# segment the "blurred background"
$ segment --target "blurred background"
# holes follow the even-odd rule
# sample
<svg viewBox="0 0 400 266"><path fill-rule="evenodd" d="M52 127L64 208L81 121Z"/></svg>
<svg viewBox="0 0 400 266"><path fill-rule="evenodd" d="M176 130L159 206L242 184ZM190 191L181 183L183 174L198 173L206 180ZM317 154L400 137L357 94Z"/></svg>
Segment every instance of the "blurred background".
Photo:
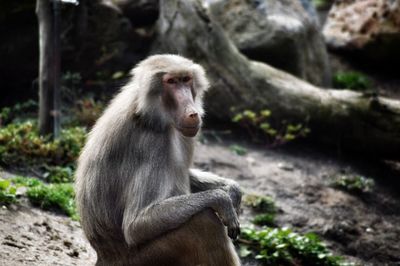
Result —
<svg viewBox="0 0 400 266"><path fill-rule="evenodd" d="M172 53L185 56L205 67L211 85L205 100L207 114L203 131L199 137L194 162L195 166L238 181L244 192L241 217L242 233L235 245L244 265L400 265L400 0L394 0L78 0L1 0L0 5L0 227L0 265L93 265L96 255L83 236L74 202L73 177L77 158L89 131L110 100L130 78L129 72L139 62L151 54Z"/></svg>

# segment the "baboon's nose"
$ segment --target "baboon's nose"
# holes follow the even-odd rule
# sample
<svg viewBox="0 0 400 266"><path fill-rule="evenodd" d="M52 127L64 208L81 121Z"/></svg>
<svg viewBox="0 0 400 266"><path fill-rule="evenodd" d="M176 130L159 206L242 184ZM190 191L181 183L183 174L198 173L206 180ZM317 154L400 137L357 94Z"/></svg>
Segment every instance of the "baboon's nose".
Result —
<svg viewBox="0 0 400 266"><path fill-rule="evenodd" d="M194 112L194 113L189 114L189 117L192 119L198 119L198 113Z"/></svg>
<svg viewBox="0 0 400 266"><path fill-rule="evenodd" d="M193 112L188 113L185 118L183 122L184 127L198 127L200 122L200 120L199 116L197 112L191 111Z"/></svg>

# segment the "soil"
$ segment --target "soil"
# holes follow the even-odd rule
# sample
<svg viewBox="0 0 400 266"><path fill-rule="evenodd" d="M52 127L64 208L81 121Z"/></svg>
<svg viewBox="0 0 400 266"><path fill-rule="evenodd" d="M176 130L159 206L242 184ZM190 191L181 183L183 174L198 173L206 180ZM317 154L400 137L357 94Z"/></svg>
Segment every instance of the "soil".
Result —
<svg viewBox="0 0 400 266"><path fill-rule="evenodd" d="M379 164L362 159L351 160L303 146L273 150L235 140L206 141L205 137L202 143L198 143L195 158L195 166L238 181L245 192L271 196L275 201L279 211L276 219L277 226L287 226L300 233L312 231L320 235L323 240L334 254L345 256L347 260L364 265L400 265L400 196L398 192L399 172L389 171ZM71 220L67 217L32 207L26 202L0 209L0 265L94 265L96 258L95 253L87 242L78 223ZM333 176L344 171L349 174L365 175L375 179L376 184L372 192L354 194L332 187ZM242 207L241 221L243 225L248 223L254 214L246 207ZM247 149L247 154L240 156L236 154L228 147L233 144L238 144ZM258 265L253 261L245 261L243 265Z"/></svg>

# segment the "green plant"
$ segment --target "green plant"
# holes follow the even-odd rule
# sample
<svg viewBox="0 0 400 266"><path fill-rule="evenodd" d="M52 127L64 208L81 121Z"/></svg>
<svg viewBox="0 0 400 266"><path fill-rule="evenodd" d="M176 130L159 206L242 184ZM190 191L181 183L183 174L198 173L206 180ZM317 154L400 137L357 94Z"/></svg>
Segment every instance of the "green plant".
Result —
<svg viewBox="0 0 400 266"><path fill-rule="evenodd" d="M12 123L3 128L0 129L0 162L6 165L36 165L40 164L59 165L68 165L73 163L79 155L80 151L84 144L86 135L86 129L79 127L74 127L62 130L59 139L52 141L47 137L43 137L39 136L37 127L35 123L29 121L22 123Z"/></svg>
<svg viewBox="0 0 400 266"><path fill-rule="evenodd" d="M6 205L17 202L16 194L17 188L16 186L15 186L8 180L0 178L0 204Z"/></svg>
<svg viewBox="0 0 400 266"><path fill-rule="evenodd" d="M5 125L11 122L15 119L20 116L24 116L27 113L32 112L36 112L38 105L39 104L35 101L31 100L22 103L18 103L11 107L5 107L0 110L0 125Z"/></svg>
<svg viewBox="0 0 400 266"><path fill-rule="evenodd" d="M300 123L294 124L289 123L286 121L281 121L279 128L272 127L270 120L271 116L271 111L266 109L258 112L255 112L251 110L245 110L241 112L235 114L231 121L238 123L241 127L245 128L251 137L255 140L259 140L260 136L264 139L272 146L281 145L294 140L298 138L307 136L310 131L307 127Z"/></svg>
<svg viewBox="0 0 400 266"><path fill-rule="evenodd" d="M62 75L61 79L62 85L70 89L74 89L78 88L81 84L82 82L82 78L79 72L75 72L67 71Z"/></svg>
<svg viewBox="0 0 400 266"><path fill-rule="evenodd" d="M330 0L312 0L313 5L319 10L320 9L324 9L328 7L329 7L329 6L332 1Z"/></svg>
<svg viewBox="0 0 400 266"><path fill-rule="evenodd" d="M344 88L352 90L366 90L371 88L371 81L366 76L361 73L357 72L339 72L334 75L333 79L333 83L334 87L339 88Z"/></svg>
<svg viewBox="0 0 400 266"><path fill-rule="evenodd" d="M325 246L319 239L317 235L310 233L303 235L293 232L287 228L272 228L266 227L260 230L248 227L246 227L241 229L241 234L238 241L240 244L240 256L245 257L253 255L256 259L261 261L266 265L328 265L326 266L352 265L352 264L344 262L341 257L332 255Z"/></svg>
<svg viewBox="0 0 400 266"><path fill-rule="evenodd" d="M231 151L238 155L242 156L246 154L247 153L247 149L241 146L237 145L231 145L229 148Z"/></svg>
<svg viewBox="0 0 400 266"><path fill-rule="evenodd" d="M246 194L243 198L243 203L247 206L252 207L255 211L259 212L268 213L276 213L276 207L274 201L271 197L267 196L262 196L254 194Z"/></svg>
<svg viewBox="0 0 400 266"><path fill-rule="evenodd" d="M60 166L46 166L46 171L43 176L47 182L52 183L66 183L73 182L74 171L73 167L69 166L64 167Z"/></svg>
<svg viewBox="0 0 400 266"><path fill-rule="evenodd" d="M275 213L263 213L265 214L260 214L256 215L252 221L252 223L257 224L255 225L266 226L274 226L275 224Z"/></svg>
<svg viewBox="0 0 400 266"><path fill-rule="evenodd" d="M30 187L29 186L26 194L32 204L36 205L43 209L56 209L60 210L72 218L72 219L77 220L78 216L74 199L75 195L73 185L69 183L57 184L45 184L41 181L40 183Z"/></svg>
<svg viewBox="0 0 400 266"><path fill-rule="evenodd" d="M54 209L59 210L66 214L75 220L79 219L76 208L76 205L74 199L75 195L72 183L52 184L47 184L35 178L30 178L19 176L10 180L0 179L0 203L5 204L13 203L17 202L16 193L18 187L27 187L26 195L31 203L43 209L49 210Z"/></svg>
<svg viewBox="0 0 400 266"><path fill-rule="evenodd" d="M335 177L335 179L333 185L337 187L348 191L361 193L359 192L369 192L373 190L375 184L373 179L358 175L343 174Z"/></svg>
<svg viewBox="0 0 400 266"><path fill-rule="evenodd" d="M73 111L74 116L74 120L80 125L91 127L100 116L105 108L105 104L101 101L97 101L92 98L83 98L85 99L78 100L76 105Z"/></svg>
<svg viewBox="0 0 400 266"><path fill-rule="evenodd" d="M271 197L267 196L263 196L252 194L248 194L243 197L243 201L244 205L251 207L252 209L261 214L257 214L253 219L252 222L257 225L264 226L262 225L274 226L275 224L276 207L274 201Z"/></svg>
<svg viewBox="0 0 400 266"><path fill-rule="evenodd" d="M111 78L114 79L120 79L126 77L127 74L123 71L118 71L114 72Z"/></svg>
<svg viewBox="0 0 400 266"><path fill-rule="evenodd" d="M37 186L43 183L39 180L35 178L29 178L21 176L16 176L18 177L14 177L11 181L19 187L19 186L32 187Z"/></svg>

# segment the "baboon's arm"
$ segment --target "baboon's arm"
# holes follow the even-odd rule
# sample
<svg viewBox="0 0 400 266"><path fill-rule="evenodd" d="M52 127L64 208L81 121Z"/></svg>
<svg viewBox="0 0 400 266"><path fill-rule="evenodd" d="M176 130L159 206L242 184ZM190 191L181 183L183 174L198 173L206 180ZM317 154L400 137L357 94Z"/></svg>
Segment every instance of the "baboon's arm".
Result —
<svg viewBox="0 0 400 266"><path fill-rule="evenodd" d="M230 179L224 178L217 175L209 172L205 172L198 169L190 169L189 172L191 191L194 192L204 191L212 189L220 188L227 192L231 199L233 204L237 212L239 211L241 201L242 193L238 184L238 183Z"/></svg>
<svg viewBox="0 0 400 266"><path fill-rule="evenodd" d="M130 246L138 246L152 240L169 231L178 227L190 219L194 215L208 208L210 208L217 212L223 224L228 227L228 235L232 238L236 238L239 232L239 223L238 218L229 195L221 188L191 194L172 197L157 203L152 204L141 211L136 215L128 209L124 214L123 227L125 239Z"/></svg>

